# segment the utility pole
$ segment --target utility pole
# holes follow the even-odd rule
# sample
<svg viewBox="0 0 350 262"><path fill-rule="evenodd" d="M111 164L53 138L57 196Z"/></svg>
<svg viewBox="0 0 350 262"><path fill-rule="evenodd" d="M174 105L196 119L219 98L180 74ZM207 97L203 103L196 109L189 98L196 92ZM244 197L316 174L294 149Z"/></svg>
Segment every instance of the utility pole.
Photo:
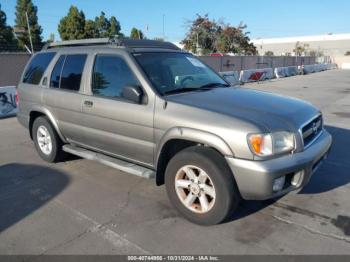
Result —
<svg viewBox="0 0 350 262"><path fill-rule="evenodd" d="M29 21L28 14L26 11L25 15L26 13L26 18L28 31L29 37L31 48L32 54L34 54L33 44L32 42L31 31Z"/></svg>
<svg viewBox="0 0 350 262"><path fill-rule="evenodd" d="M295 65L298 66L298 41L295 46Z"/></svg>
<svg viewBox="0 0 350 262"><path fill-rule="evenodd" d="M15 28L13 28L13 35L18 42L18 39L17 35L15 31ZM32 54L32 52L28 47L28 46L24 44L25 49L27 50L29 54Z"/></svg>

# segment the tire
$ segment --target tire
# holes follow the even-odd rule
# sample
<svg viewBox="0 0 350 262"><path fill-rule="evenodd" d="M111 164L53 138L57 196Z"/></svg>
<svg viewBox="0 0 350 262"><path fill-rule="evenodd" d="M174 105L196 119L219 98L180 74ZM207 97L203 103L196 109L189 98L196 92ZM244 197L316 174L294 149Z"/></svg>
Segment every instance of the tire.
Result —
<svg viewBox="0 0 350 262"><path fill-rule="evenodd" d="M213 149L199 146L194 146L181 151L174 156L170 161L166 169L165 176L165 183L168 196L174 206L185 218L194 223L207 226L219 224L231 215L237 208L241 199L240 194L233 176L224 158L218 152ZM194 182L190 181L194 173L197 178Z"/></svg>
<svg viewBox="0 0 350 262"><path fill-rule="evenodd" d="M48 119L45 117L37 117L34 121L32 128L32 134L35 147L40 157L47 162L52 163L60 162L65 159L67 155L62 149L63 144L56 131L52 126ZM38 142L44 137L41 132L47 132L50 139L46 138L46 144L51 143L51 147L43 146L43 142ZM42 135L38 135L38 131L40 134Z"/></svg>

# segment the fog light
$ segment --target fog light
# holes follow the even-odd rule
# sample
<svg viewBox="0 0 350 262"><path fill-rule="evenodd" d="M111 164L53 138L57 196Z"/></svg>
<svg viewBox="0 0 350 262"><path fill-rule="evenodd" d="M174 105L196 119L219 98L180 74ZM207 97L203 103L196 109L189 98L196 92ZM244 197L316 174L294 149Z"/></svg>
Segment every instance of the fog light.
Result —
<svg viewBox="0 0 350 262"><path fill-rule="evenodd" d="M278 178L274 180L273 189L274 192L277 192L282 190L285 184L285 176Z"/></svg>
<svg viewBox="0 0 350 262"><path fill-rule="evenodd" d="M291 184L291 185L295 187L299 187L302 183L304 175L304 170L301 171L296 173L295 174L292 179Z"/></svg>

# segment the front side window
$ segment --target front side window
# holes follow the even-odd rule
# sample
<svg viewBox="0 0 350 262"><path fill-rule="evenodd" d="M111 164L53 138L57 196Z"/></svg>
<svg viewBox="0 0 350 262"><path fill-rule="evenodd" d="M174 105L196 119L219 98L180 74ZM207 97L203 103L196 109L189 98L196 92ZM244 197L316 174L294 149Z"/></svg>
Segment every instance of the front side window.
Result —
<svg viewBox="0 0 350 262"><path fill-rule="evenodd" d="M107 55L96 55L95 61L93 69L92 86L92 92L97 95L114 98L118 98L122 96L122 91L124 87L129 86L140 86L140 84L123 58L117 56Z"/></svg>
<svg viewBox="0 0 350 262"><path fill-rule="evenodd" d="M137 61L143 69L151 82L158 92L164 95L181 92L200 90L206 90L210 88L221 87L225 87L229 86L226 82L211 69L191 54L183 53L157 52L159 53L147 52L135 53L134 56Z"/></svg>
<svg viewBox="0 0 350 262"><path fill-rule="evenodd" d="M52 60L56 53L52 52L48 52L50 53L40 53L36 55L35 56L31 61L26 70L23 79L23 83L37 85L39 84L44 73L46 69Z"/></svg>
<svg viewBox="0 0 350 262"><path fill-rule="evenodd" d="M61 75L60 84L60 88L62 89L74 91L79 91L83 72L87 55L80 54L78 55L67 55L65 59Z"/></svg>

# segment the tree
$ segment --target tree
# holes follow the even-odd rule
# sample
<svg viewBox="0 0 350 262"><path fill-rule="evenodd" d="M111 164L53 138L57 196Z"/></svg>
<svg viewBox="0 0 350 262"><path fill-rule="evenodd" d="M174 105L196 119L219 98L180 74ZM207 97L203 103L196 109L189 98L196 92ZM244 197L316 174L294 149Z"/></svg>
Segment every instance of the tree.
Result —
<svg viewBox="0 0 350 262"><path fill-rule="evenodd" d="M42 31L42 27L38 24L37 7L32 2L32 0L17 0L16 11L15 26L16 28L25 29L18 37L19 46L23 48L25 45L30 46L30 41L29 32L27 24L26 13L28 14L28 18L33 45L35 49L40 49L42 46L42 36L41 38Z"/></svg>
<svg viewBox="0 0 350 262"><path fill-rule="evenodd" d="M255 55L257 52L256 48L250 41L248 36L250 32L244 32L247 27L248 26L241 22L237 27L234 27L229 24L222 23L220 25L221 30L219 32L219 36L216 42L216 48L219 52L224 53L232 53L250 55Z"/></svg>
<svg viewBox="0 0 350 262"><path fill-rule="evenodd" d="M60 22L58 26L58 31L62 40L67 40L82 39L86 38L85 29L85 22L86 24L85 17L83 11L79 11L77 7L75 6L71 6L67 15L60 20ZM89 26L91 26L90 23Z"/></svg>
<svg viewBox="0 0 350 262"><path fill-rule="evenodd" d="M324 52L320 50L316 50L312 49L311 50L307 50L305 51L305 55L313 57L320 57L324 56Z"/></svg>
<svg viewBox="0 0 350 262"><path fill-rule="evenodd" d="M6 22L7 18L5 12L1 10L1 4L0 6L0 49L4 49L8 50L13 48L15 44L15 41L13 36L12 29L10 26L8 26Z"/></svg>
<svg viewBox="0 0 350 262"><path fill-rule="evenodd" d="M271 51L266 51L264 55L267 56L274 56L274 53Z"/></svg>
<svg viewBox="0 0 350 262"><path fill-rule="evenodd" d="M185 49L196 53L200 53L204 54L216 52L227 53L252 54L256 54L256 47L251 43L247 32L244 32L247 26L242 23L237 27L234 27L229 24L226 24L222 22L217 22L214 20L210 20L208 14L202 16L197 14L197 18L193 21L189 21L189 29L184 40L180 43L184 44Z"/></svg>
<svg viewBox="0 0 350 262"><path fill-rule="evenodd" d="M110 19L110 29L109 34L110 32L110 37L118 36L123 37L125 36L119 31L121 31L121 27L120 22L115 18L117 17L113 16Z"/></svg>
<svg viewBox="0 0 350 262"><path fill-rule="evenodd" d="M309 48L309 45L304 43L304 44L298 41L295 46L295 49L293 51L296 55L297 56L301 56L306 53L308 46Z"/></svg>
<svg viewBox="0 0 350 262"><path fill-rule="evenodd" d="M134 29L133 27L130 34L130 38L133 39L144 39L144 35L142 31L134 27Z"/></svg>
<svg viewBox="0 0 350 262"><path fill-rule="evenodd" d="M103 38L104 37L109 37L109 38L113 37L117 37L124 36L120 33L121 29L120 22L115 18L117 17L113 16L109 19L106 17L104 12L101 12L100 16L95 18L95 26L98 32L98 36Z"/></svg>
<svg viewBox="0 0 350 262"><path fill-rule="evenodd" d="M189 30L186 35L185 39L181 42L184 44L185 49L191 51L195 53L201 53L208 54L206 53L216 52L214 44L217 34L219 30L217 23L213 20L213 21L210 20L207 14L203 16L197 14L197 18L193 21L189 21Z"/></svg>
<svg viewBox="0 0 350 262"><path fill-rule="evenodd" d="M317 57L318 54L316 50L311 50L307 52L305 52L305 56L306 55L313 57Z"/></svg>
<svg viewBox="0 0 350 262"><path fill-rule="evenodd" d="M50 43L55 42L55 34L53 33L52 32L49 36L48 41L47 39L47 43Z"/></svg>
<svg viewBox="0 0 350 262"><path fill-rule="evenodd" d="M63 41L64 40L84 39L91 38L109 38L117 36L119 37L123 37L123 34L119 31L121 31L121 27L119 21L113 16L109 19L106 17L104 12L101 12L100 16L96 17L95 16L95 20L85 19L85 15L83 11L79 11L78 7L71 6L67 15L61 19L58 30Z"/></svg>
<svg viewBox="0 0 350 262"><path fill-rule="evenodd" d="M97 29L94 21L92 20L87 20L85 21L84 32L84 38L97 38L99 37L99 33Z"/></svg>
<svg viewBox="0 0 350 262"><path fill-rule="evenodd" d="M105 13L103 12L101 12L100 16L95 18L95 25L99 35L99 37L109 37L110 29L110 24L109 20L105 17Z"/></svg>

